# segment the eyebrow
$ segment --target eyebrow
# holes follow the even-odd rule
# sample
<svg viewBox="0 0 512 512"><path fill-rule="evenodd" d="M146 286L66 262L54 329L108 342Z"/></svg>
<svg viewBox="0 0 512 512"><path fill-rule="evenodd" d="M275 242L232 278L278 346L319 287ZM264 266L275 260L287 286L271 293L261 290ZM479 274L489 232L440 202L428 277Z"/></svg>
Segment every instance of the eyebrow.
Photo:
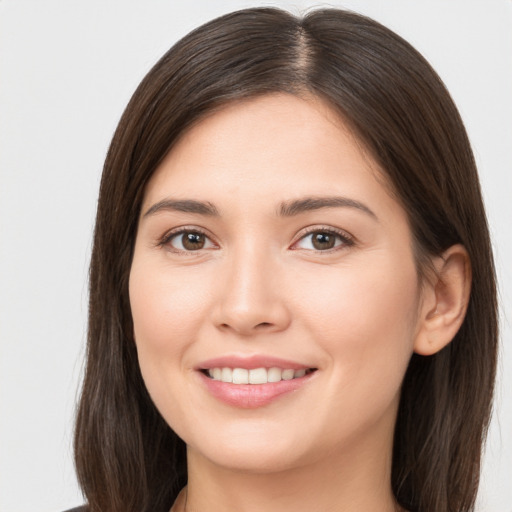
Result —
<svg viewBox="0 0 512 512"><path fill-rule="evenodd" d="M211 203L188 199L184 200L166 199L158 202L153 205L144 213L143 217L149 216L161 211L174 211L204 215L209 216L219 216L219 213L216 207Z"/></svg>
<svg viewBox="0 0 512 512"><path fill-rule="evenodd" d="M330 196L326 197L308 197L285 202L280 204L279 214L284 217L294 216L308 211L312 211L327 208L332 208L343 207L354 208L361 211L378 220L377 215L366 205L356 200L344 197L336 196Z"/></svg>
<svg viewBox="0 0 512 512"><path fill-rule="evenodd" d="M330 196L326 197L309 197L283 202L279 205L278 212L281 217L292 217L307 212L327 208L334 208L345 207L357 209L378 220L377 215L367 206L359 201L345 197L335 196ZM179 200L167 198L154 204L144 213L143 218L147 217L161 211L175 211L210 216L219 216L219 212L213 203L189 199Z"/></svg>

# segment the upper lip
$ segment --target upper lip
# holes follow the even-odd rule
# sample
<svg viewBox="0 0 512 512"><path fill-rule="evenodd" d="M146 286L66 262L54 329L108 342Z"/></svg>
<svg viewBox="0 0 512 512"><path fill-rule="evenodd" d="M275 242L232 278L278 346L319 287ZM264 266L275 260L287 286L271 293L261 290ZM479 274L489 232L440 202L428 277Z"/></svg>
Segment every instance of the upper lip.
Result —
<svg viewBox="0 0 512 512"><path fill-rule="evenodd" d="M299 370L304 369L315 368L313 366L279 358L267 355L252 355L248 356L228 355L206 360L197 365L196 370L205 370L215 368L242 368L246 369L267 368L278 367L276 368Z"/></svg>

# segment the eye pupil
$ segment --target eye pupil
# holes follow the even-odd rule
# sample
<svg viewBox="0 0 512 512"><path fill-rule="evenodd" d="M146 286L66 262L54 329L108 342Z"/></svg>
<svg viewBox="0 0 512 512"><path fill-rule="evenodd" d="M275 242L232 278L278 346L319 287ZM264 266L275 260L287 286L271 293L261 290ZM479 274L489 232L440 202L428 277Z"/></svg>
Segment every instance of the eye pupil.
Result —
<svg viewBox="0 0 512 512"><path fill-rule="evenodd" d="M313 245L317 250L321 250L330 249L334 247L335 243L335 237L331 234L323 232L316 232L318 233L313 233L312 240Z"/></svg>
<svg viewBox="0 0 512 512"><path fill-rule="evenodd" d="M205 235L198 233L194 233L190 232L182 235L182 244L185 249L190 250L198 250L203 248L205 244Z"/></svg>

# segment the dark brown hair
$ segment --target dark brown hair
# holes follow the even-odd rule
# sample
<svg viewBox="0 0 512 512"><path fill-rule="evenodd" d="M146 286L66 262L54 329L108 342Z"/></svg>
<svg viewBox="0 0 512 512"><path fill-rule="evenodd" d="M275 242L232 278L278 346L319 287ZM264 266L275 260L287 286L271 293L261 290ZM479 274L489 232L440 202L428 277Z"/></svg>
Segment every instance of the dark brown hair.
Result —
<svg viewBox="0 0 512 512"><path fill-rule="evenodd" d="M187 478L184 444L162 419L146 391L138 365L128 294L128 280L141 203L146 183L179 136L192 125L229 102L274 92L314 95L329 103L343 118L386 173L397 197L407 212L416 247L419 270L424 269L429 258L460 242L467 248L472 264L472 291L465 321L452 343L432 357L413 355L404 380L395 433L391 483L398 503L413 512L467 512L473 510L480 469L481 450L490 415L497 352L497 311L494 269L488 231L474 159L462 121L444 85L423 57L401 38L375 21L353 13L332 9L312 11L301 19L275 8L253 8L225 15L191 32L166 53L139 85L119 123L107 156L102 177L90 273L90 305L86 371L76 423L75 448L77 474L91 512L167 512Z"/></svg>

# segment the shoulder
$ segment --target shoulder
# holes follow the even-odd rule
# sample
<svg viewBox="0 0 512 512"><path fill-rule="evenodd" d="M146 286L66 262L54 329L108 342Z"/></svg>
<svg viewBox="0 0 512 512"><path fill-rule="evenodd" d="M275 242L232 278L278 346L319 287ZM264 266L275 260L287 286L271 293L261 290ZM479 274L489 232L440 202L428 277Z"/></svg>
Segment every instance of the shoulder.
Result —
<svg viewBox="0 0 512 512"><path fill-rule="evenodd" d="M64 511L65 512L87 512L87 508L84 504L84 506L81 506Z"/></svg>

